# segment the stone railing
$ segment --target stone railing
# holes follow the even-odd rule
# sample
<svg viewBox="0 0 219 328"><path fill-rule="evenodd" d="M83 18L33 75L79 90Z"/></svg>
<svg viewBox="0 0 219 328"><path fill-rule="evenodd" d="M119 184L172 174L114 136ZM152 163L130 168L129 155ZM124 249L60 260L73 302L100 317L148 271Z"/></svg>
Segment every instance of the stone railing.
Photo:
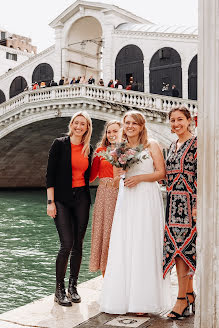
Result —
<svg viewBox="0 0 219 328"><path fill-rule="evenodd" d="M185 106L190 109L192 116L196 116L197 114L198 106L197 101L194 101L180 98L170 97L154 94L123 90L125 89L120 90L112 88L90 85L74 84L76 85L70 86L71 85L45 88L30 91L26 91L0 105L0 116L10 112L24 105L36 103L45 103L49 101L61 100L77 98L88 98L122 105L137 109L155 111L164 113L168 113L170 109L176 106Z"/></svg>

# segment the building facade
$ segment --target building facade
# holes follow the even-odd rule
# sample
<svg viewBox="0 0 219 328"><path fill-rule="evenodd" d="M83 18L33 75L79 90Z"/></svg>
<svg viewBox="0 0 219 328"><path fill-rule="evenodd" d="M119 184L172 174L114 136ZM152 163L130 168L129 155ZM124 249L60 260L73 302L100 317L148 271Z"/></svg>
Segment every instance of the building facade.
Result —
<svg viewBox="0 0 219 328"><path fill-rule="evenodd" d="M1 29L0 32L0 76L6 73L33 56L36 55L37 49L36 47L31 44L31 39L26 37L15 34L9 33L8 31ZM2 102L2 99L0 95L0 102Z"/></svg>
<svg viewBox="0 0 219 328"><path fill-rule="evenodd" d="M58 82L62 76L67 77L70 81L73 77L84 76L86 81L92 75L97 83L102 77L106 86L110 79L119 79L125 88L131 76L136 83L139 91L154 93L164 95L172 95L172 85L176 85L179 92L179 97L197 100L197 28L193 27L167 26L159 26L145 19L136 16L129 12L114 5L79 0L74 3L49 24L55 31L55 45L21 63L8 72L0 76L0 93L4 95L7 100L22 92L25 87L37 82L54 80Z"/></svg>

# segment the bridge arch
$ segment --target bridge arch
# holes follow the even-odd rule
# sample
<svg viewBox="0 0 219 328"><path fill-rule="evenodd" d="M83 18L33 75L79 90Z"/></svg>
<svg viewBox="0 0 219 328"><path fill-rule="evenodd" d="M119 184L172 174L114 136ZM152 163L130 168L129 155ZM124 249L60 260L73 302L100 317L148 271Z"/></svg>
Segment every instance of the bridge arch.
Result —
<svg viewBox="0 0 219 328"><path fill-rule="evenodd" d="M197 55L195 55L192 59L189 66L188 71L188 98L193 100L197 100Z"/></svg>
<svg viewBox="0 0 219 328"><path fill-rule="evenodd" d="M67 131L70 118L76 111L83 109L87 109L93 121L93 133L91 141L94 148L101 137L105 121L115 118L121 119L122 113L108 113L94 109L85 108L84 103L72 109L64 110L61 117L59 110L49 110L49 117L44 110L40 114L37 110L34 115L30 112L22 115L20 122L10 121L10 125L7 126L5 133L0 132L0 188L13 187L45 187L45 176L49 149L54 139L63 136ZM150 136L156 138L160 136L164 139L158 141L166 140L166 132L162 137L160 123L156 128L153 123L147 122L147 128ZM169 132L169 127L166 127Z"/></svg>
<svg viewBox="0 0 219 328"><path fill-rule="evenodd" d="M29 123L26 119L22 127L15 129L6 135L0 139L0 188L13 187L45 187L45 178L49 148L55 138L64 136L68 130L68 126L71 115L64 117L57 117L49 119L44 119ZM92 119L93 123L94 131L91 141L94 148L101 135L105 121L96 119Z"/></svg>
<svg viewBox="0 0 219 328"><path fill-rule="evenodd" d="M172 95L171 88L174 83L179 91L179 97L182 97L182 77L181 58L178 52L174 49L170 47L163 47L156 51L152 57L150 63L150 72L149 76L150 84L150 93L158 94L163 95L170 96Z"/></svg>
<svg viewBox="0 0 219 328"><path fill-rule="evenodd" d="M44 83L45 81L47 86L48 85L50 81L54 79L54 73L53 69L50 64L46 63L40 63L34 70L32 76L32 83L37 82L39 83L43 81Z"/></svg>
<svg viewBox="0 0 219 328"><path fill-rule="evenodd" d="M134 80L138 83L138 91L144 91L144 56L142 50L137 46L133 44L129 44L122 48L117 55L115 63L115 77L121 81L124 87L129 84L129 78L132 76Z"/></svg>
<svg viewBox="0 0 219 328"><path fill-rule="evenodd" d="M0 91L0 104L6 101L6 98L4 93L1 89Z"/></svg>
<svg viewBox="0 0 219 328"><path fill-rule="evenodd" d="M24 91L24 90L27 86L27 82L26 79L21 76L19 76L15 78L12 82L10 86L9 95L10 98L14 97Z"/></svg>
<svg viewBox="0 0 219 328"><path fill-rule="evenodd" d="M65 48L62 53L62 75L70 77L85 76L89 78L90 75L93 75L95 79L98 79L100 74L99 69L101 65L101 56L103 44L102 34L103 34L102 26L100 22L96 17L90 16L84 16L72 22L66 34L65 41Z"/></svg>

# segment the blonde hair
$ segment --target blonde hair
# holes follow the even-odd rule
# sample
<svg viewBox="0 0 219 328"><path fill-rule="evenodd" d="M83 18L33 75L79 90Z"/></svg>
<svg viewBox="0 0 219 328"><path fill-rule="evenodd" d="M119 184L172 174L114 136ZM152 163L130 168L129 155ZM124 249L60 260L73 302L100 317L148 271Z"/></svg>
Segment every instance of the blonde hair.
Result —
<svg viewBox="0 0 219 328"><path fill-rule="evenodd" d="M68 128L68 135L71 137L73 134L71 127L71 125L75 119L76 117L81 116L85 118L87 122L87 130L82 137L81 143L83 143L82 154L87 157L90 152L90 141L92 133L92 123L91 119L89 115L86 111L77 111L72 117L69 123Z"/></svg>
<svg viewBox="0 0 219 328"><path fill-rule="evenodd" d="M120 121L116 120L111 120L107 122L106 121L104 128L101 140L98 142L96 147L98 148L99 147L108 147L110 144L109 140L107 138L107 131L110 125L111 126L113 124L118 124L121 129L121 125L122 125Z"/></svg>
<svg viewBox="0 0 219 328"><path fill-rule="evenodd" d="M139 144L142 144L144 148L148 147L149 143L148 139L148 135L146 127L146 120L144 116L141 112L134 110L126 112L126 113L123 117L123 125L125 122L125 120L127 116L131 116L137 123L142 129L139 134L139 139L138 137ZM128 138L125 132L124 131L124 126L123 128L122 139L128 140Z"/></svg>

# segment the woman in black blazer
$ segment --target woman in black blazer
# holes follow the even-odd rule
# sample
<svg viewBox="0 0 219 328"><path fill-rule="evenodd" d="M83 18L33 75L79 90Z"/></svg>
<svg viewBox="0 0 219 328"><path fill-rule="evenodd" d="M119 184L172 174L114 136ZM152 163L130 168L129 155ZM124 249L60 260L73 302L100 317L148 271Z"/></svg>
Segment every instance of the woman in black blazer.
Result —
<svg viewBox="0 0 219 328"><path fill-rule="evenodd" d="M59 304L65 306L72 306L71 302L79 303L81 299L77 291L77 283L82 257L82 249L83 241L89 218L90 201L89 182L90 171L91 165L92 149L90 145L90 140L92 132L92 123L90 117L85 111L81 111L74 114L70 121L68 136L55 139L49 151L46 179L47 189L47 214L54 219L60 241L60 249L57 256L56 263L56 284L55 301ZM70 274L68 290L68 294L66 297L64 281L69 255L70 257Z"/></svg>

